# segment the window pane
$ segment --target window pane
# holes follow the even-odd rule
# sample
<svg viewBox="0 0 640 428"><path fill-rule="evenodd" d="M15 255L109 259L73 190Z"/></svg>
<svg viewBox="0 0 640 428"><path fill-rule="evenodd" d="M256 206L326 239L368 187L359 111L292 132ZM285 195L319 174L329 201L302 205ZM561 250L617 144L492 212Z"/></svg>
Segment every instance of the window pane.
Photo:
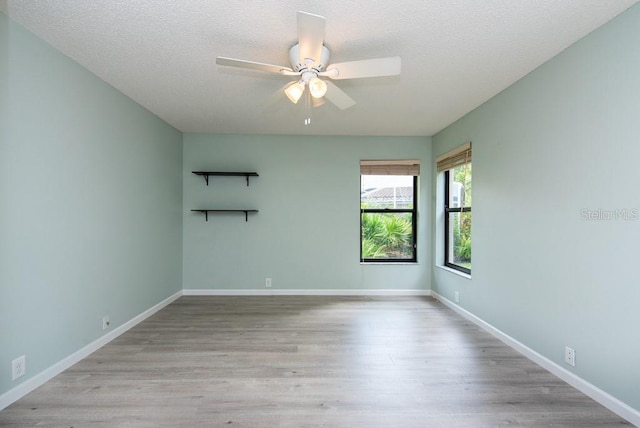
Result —
<svg viewBox="0 0 640 428"><path fill-rule="evenodd" d="M392 175L361 175L361 208L382 209L386 208L397 209L409 209L413 208L413 185L414 177L405 175L398 176Z"/></svg>
<svg viewBox="0 0 640 428"><path fill-rule="evenodd" d="M471 207L471 195L472 171L471 162L452 169L449 174L449 208Z"/></svg>
<svg viewBox="0 0 640 428"><path fill-rule="evenodd" d="M447 256L447 261L465 268L471 269L471 212L460 212L448 213L449 219L448 242L450 243Z"/></svg>
<svg viewBox="0 0 640 428"><path fill-rule="evenodd" d="M362 226L361 230L362 256L363 259L407 259L411 260L414 258L413 245L414 241L412 223L412 213L361 213Z"/></svg>

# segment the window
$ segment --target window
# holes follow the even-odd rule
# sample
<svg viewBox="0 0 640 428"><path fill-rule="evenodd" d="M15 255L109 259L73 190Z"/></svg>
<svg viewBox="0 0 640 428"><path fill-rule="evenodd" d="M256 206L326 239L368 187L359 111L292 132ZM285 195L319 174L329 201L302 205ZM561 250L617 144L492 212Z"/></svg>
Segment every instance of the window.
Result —
<svg viewBox="0 0 640 428"><path fill-rule="evenodd" d="M472 177L471 144L469 143L438 158L437 165L438 172L444 172L444 265L468 274L471 274L471 233Z"/></svg>
<svg viewBox="0 0 640 428"><path fill-rule="evenodd" d="M419 161L413 160L401 161L361 161L361 262L417 262L416 248L417 226L417 193L419 169Z"/></svg>

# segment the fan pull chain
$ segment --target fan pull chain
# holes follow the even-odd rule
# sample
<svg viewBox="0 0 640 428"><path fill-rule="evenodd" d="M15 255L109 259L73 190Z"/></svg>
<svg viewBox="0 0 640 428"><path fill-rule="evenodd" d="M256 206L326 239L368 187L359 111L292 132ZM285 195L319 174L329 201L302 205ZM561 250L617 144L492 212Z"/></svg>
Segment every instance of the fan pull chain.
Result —
<svg viewBox="0 0 640 428"><path fill-rule="evenodd" d="M309 126L311 123L311 104L312 104L310 91L306 87L306 98L305 102L307 115L304 121L305 126Z"/></svg>

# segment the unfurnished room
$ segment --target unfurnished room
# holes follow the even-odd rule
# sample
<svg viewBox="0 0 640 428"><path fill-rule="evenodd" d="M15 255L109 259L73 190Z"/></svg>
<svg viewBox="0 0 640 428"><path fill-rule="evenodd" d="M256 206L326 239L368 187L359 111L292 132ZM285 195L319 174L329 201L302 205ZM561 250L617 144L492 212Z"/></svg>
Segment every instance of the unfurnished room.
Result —
<svg viewBox="0 0 640 428"><path fill-rule="evenodd" d="M640 286L635 268L640 248L640 7L637 0L491 0L375 2L316 1L0 0L0 427L579 427L640 426Z"/></svg>

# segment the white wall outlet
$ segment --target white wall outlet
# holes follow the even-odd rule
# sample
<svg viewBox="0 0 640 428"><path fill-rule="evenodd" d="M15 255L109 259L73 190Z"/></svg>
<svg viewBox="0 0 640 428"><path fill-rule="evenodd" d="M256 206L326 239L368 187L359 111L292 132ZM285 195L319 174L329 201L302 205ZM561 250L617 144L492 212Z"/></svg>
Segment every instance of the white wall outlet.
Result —
<svg viewBox="0 0 640 428"><path fill-rule="evenodd" d="M107 330L110 326L110 320L108 315L104 315L102 321L102 326L103 330Z"/></svg>
<svg viewBox="0 0 640 428"><path fill-rule="evenodd" d="M460 298L459 293L458 291L455 291L454 295L454 299L455 303L459 303L460 302Z"/></svg>
<svg viewBox="0 0 640 428"><path fill-rule="evenodd" d="M567 346L565 346L565 358L564 358L566 363L574 367L575 367L575 359L576 355L575 354L575 350Z"/></svg>
<svg viewBox="0 0 640 428"><path fill-rule="evenodd" d="M270 278L266 278L265 281L265 286L266 288L270 288L272 285L272 279Z"/></svg>
<svg viewBox="0 0 640 428"><path fill-rule="evenodd" d="M22 377L26 372L26 359L25 355L24 355L17 358L12 361L12 380L14 381L20 377Z"/></svg>

